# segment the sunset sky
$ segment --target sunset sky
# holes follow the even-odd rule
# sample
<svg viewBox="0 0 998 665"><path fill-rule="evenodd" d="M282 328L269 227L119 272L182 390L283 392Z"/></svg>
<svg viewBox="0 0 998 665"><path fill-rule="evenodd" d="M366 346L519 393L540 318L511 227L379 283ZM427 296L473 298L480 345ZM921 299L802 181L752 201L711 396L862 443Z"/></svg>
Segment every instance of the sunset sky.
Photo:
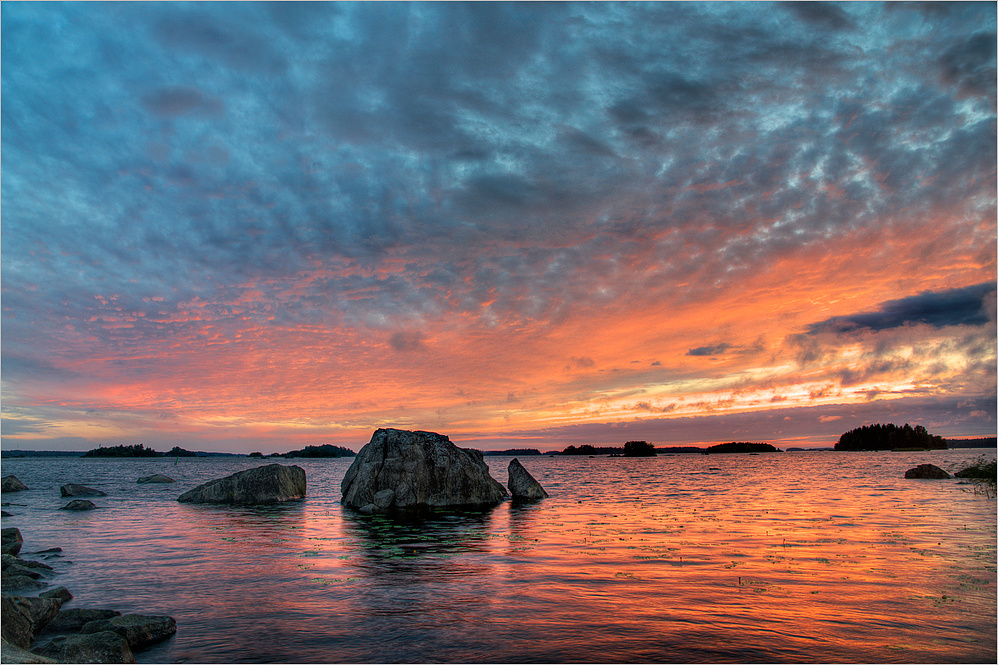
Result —
<svg viewBox="0 0 998 665"><path fill-rule="evenodd" d="M944 437L991 436L996 429L996 3L644 3L544 4L2 3L2 448L86 450L121 443L227 452L276 452L324 442L359 449L379 426L438 431L463 446L556 448L642 439L664 446L735 440L830 446L843 431L874 422L912 423Z"/></svg>

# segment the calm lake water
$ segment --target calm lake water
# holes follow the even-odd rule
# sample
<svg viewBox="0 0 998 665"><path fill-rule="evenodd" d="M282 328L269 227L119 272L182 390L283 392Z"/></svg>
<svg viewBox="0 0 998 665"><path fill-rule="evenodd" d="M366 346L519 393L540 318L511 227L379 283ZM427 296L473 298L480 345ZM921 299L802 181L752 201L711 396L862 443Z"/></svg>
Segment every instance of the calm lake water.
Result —
<svg viewBox="0 0 998 665"><path fill-rule="evenodd" d="M351 459L279 461L306 469L308 499L271 508L235 508L178 504L175 497L199 483L262 464L249 458L165 460L3 459L2 474L16 474L32 490L4 496L3 527L18 526L25 540L22 554L59 546L55 580L76 595L69 607L101 607L177 618L177 636L137 654L138 662L869 662L996 662L996 503L959 481L905 481L904 470L924 461L957 471L982 451L955 450L912 453L790 453L763 455L682 455L651 458L520 457L521 462L549 491L551 498L525 508L506 503L484 514L452 514L421 524L397 524L384 518L361 516L339 505L339 483ZM101 509L82 513L60 511L59 485L78 482L108 493L93 500ZM508 457L486 458L496 479L505 485ZM137 477L165 472L178 483L139 486Z"/></svg>

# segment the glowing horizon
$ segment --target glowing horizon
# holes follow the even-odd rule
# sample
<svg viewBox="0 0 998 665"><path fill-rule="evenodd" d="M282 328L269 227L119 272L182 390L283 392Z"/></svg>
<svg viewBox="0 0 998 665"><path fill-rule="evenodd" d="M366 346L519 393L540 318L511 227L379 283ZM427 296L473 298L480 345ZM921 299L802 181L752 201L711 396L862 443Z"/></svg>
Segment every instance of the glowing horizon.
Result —
<svg viewBox="0 0 998 665"><path fill-rule="evenodd" d="M73 449L130 443L234 452L281 451L329 442L358 449L379 426L432 430L477 447L560 449L569 444L619 445L640 438L661 446L739 440L829 446L844 431L872 422L911 422L949 439L995 435L996 394L995 6L703 3L269 4L3 4L2 319L3 449Z"/></svg>

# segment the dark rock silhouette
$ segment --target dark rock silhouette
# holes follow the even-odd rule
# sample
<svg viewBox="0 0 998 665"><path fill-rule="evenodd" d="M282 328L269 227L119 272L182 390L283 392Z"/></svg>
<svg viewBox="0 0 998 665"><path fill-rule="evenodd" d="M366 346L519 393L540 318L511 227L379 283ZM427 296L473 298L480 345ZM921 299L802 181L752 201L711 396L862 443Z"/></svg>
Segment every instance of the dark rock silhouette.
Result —
<svg viewBox="0 0 998 665"><path fill-rule="evenodd" d="M126 639L131 648L139 648L163 640L176 633L176 621L170 616L152 616L132 614L92 621L83 625L80 630L80 634L88 634L106 631L114 632Z"/></svg>
<svg viewBox="0 0 998 665"><path fill-rule="evenodd" d="M92 510L96 508L96 505L91 501L83 499L75 499L59 509L65 510L80 511Z"/></svg>
<svg viewBox="0 0 998 665"><path fill-rule="evenodd" d="M301 467L272 464L265 466L245 470L220 479L215 479L182 494L176 501L184 503L255 504L268 504L303 499L306 494L306 475Z"/></svg>
<svg viewBox="0 0 998 665"><path fill-rule="evenodd" d="M111 630L96 633L58 636L36 649L36 653L63 663L136 663L135 659L126 639Z"/></svg>
<svg viewBox="0 0 998 665"><path fill-rule="evenodd" d="M13 475L9 475L1 479L2 487L0 487L3 493L23 491L30 489Z"/></svg>
<svg viewBox="0 0 998 665"><path fill-rule="evenodd" d="M137 483L143 484L150 483L171 483L176 482L171 478L162 474L154 474L154 475L143 477L137 478Z"/></svg>
<svg viewBox="0 0 998 665"><path fill-rule="evenodd" d="M946 479L951 478L951 475L939 467L931 464L921 464L916 467L910 469L905 472L905 479Z"/></svg>
<svg viewBox="0 0 998 665"><path fill-rule="evenodd" d="M103 491L97 490L83 485L70 483L62 486L60 489L60 493L62 497L70 497L91 496L98 497L107 495Z"/></svg>
<svg viewBox="0 0 998 665"><path fill-rule="evenodd" d="M14 555L18 554L23 543L23 539L18 528L3 528L0 534L0 550L2 550L2 554Z"/></svg>
<svg viewBox="0 0 998 665"><path fill-rule="evenodd" d="M443 508L462 508L491 507L501 502L508 493L490 474L482 454L475 450L458 448L446 436L430 432L379 428L354 459L341 484L343 504L365 513L420 512Z"/></svg>
<svg viewBox="0 0 998 665"><path fill-rule="evenodd" d="M508 480L507 485L514 500L525 501L536 501L549 496L543 488L522 465L516 457L508 464Z"/></svg>

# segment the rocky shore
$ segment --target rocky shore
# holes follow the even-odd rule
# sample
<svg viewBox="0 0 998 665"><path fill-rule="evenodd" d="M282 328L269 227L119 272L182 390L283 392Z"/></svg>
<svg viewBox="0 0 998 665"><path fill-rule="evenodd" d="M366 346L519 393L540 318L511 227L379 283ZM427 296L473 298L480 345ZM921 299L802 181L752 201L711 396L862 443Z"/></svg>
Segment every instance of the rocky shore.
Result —
<svg viewBox="0 0 998 665"><path fill-rule="evenodd" d="M20 557L23 540L18 528L3 528L2 533L2 596L0 600L0 659L4 663L136 663L134 652L176 634L176 621L168 616L130 614L124 615L114 609L65 607L73 598L72 593L62 586L51 588L48 580L54 573L53 568L42 561ZM43 558L62 555L59 547L32 553Z"/></svg>

